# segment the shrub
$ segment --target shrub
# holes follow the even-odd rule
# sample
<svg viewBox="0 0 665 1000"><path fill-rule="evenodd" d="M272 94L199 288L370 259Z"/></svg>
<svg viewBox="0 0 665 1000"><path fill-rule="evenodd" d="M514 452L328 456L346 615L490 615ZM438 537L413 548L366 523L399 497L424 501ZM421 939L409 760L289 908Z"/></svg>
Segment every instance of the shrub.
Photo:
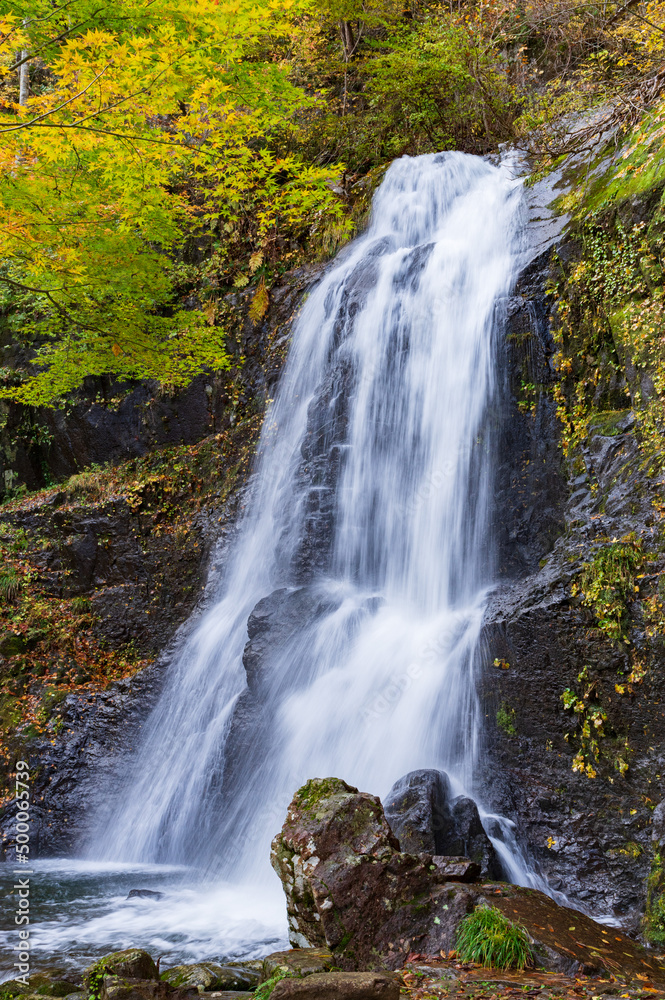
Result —
<svg viewBox="0 0 665 1000"><path fill-rule="evenodd" d="M497 724L506 734L511 736L516 735L517 731L515 723L515 710L511 708L506 702L503 702L497 711L496 716Z"/></svg>
<svg viewBox="0 0 665 1000"><path fill-rule="evenodd" d="M631 533L618 541L602 547L595 554L590 562L586 563L578 580L573 584L572 593L582 593L584 604L593 609L600 628L612 639L618 640L624 636L628 621L627 603L635 597L634 577L645 559L642 540Z"/></svg>
<svg viewBox="0 0 665 1000"><path fill-rule="evenodd" d="M506 969L512 968L523 969L528 965L534 964L528 936L525 929L510 922L499 910L486 906L480 906L462 920L457 931L457 952L462 961L472 961L487 967Z"/></svg>

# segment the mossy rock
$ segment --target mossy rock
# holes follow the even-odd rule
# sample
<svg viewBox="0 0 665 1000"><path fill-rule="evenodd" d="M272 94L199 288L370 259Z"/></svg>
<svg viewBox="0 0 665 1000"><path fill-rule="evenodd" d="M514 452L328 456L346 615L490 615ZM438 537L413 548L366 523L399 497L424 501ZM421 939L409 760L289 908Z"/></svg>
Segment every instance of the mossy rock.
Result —
<svg viewBox="0 0 665 1000"><path fill-rule="evenodd" d="M223 962L223 968L242 969L261 975L263 968L264 959L249 959L247 960Z"/></svg>
<svg viewBox="0 0 665 1000"><path fill-rule="evenodd" d="M221 966L211 963L198 963L194 964L186 964L174 967L163 972L160 978L174 987L191 986L201 987L204 991L223 989L218 984L223 974Z"/></svg>
<svg viewBox="0 0 665 1000"><path fill-rule="evenodd" d="M589 431L604 436L616 436L623 432L625 428L624 425L629 422L631 412L628 408L623 410L605 411L600 411L595 413L589 418L588 425Z"/></svg>
<svg viewBox="0 0 665 1000"><path fill-rule="evenodd" d="M0 985L0 1000L17 996L24 996L31 993L30 987L16 980L7 980Z"/></svg>
<svg viewBox="0 0 665 1000"><path fill-rule="evenodd" d="M247 968L244 963L235 963L223 966L208 962L186 965L182 965L166 970L161 976L162 980L176 987L195 986L206 992L215 991L233 991L246 992L254 989L259 985L262 967L262 962L256 962L257 968Z"/></svg>
<svg viewBox="0 0 665 1000"><path fill-rule="evenodd" d="M28 647L26 639L21 635L15 634L11 632L4 632L0 638L0 654L6 657L11 657L26 651Z"/></svg>
<svg viewBox="0 0 665 1000"><path fill-rule="evenodd" d="M279 973L289 976L305 976L329 971L333 965L333 956L327 948L305 948L273 953L263 960L263 969L262 982L272 978Z"/></svg>
<svg viewBox="0 0 665 1000"><path fill-rule="evenodd" d="M28 990L22 994L14 993L11 994L6 992L6 988L12 981L7 981L7 982L0 984L0 1000L4 1000L5 997L14 996L21 996L22 1000L38 1000L42 995L30 992L29 987L24 989Z"/></svg>
<svg viewBox="0 0 665 1000"><path fill-rule="evenodd" d="M47 973L35 973L29 977L27 986L18 980L10 980L0 984L0 996L4 997L27 996L54 997L65 997L79 992L81 987L59 977L52 976Z"/></svg>
<svg viewBox="0 0 665 1000"><path fill-rule="evenodd" d="M340 779L333 777L321 779L317 778L308 780L296 793L295 798L299 805L306 810L313 811L321 801L341 794L357 792L357 789Z"/></svg>
<svg viewBox="0 0 665 1000"><path fill-rule="evenodd" d="M159 980L159 973L153 960L148 953L140 949L126 949L103 957L86 969L83 975L83 982L92 996L99 996L104 976L111 976L141 980Z"/></svg>
<svg viewBox="0 0 665 1000"><path fill-rule="evenodd" d="M198 1000L199 994L197 986L187 986L175 987L164 981L152 979L136 979L128 977L105 975L102 981L99 994L100 1000Z"/></svg>
<svg viewBox="0 0 665 1000"><path fill-rule="evenodd" d="M647 891L645 913L643 923L643 932L645 940L654 947L662 948L665 944L665 871L663 865L662 855L659 851L654 857L646 885Z"/></svg>

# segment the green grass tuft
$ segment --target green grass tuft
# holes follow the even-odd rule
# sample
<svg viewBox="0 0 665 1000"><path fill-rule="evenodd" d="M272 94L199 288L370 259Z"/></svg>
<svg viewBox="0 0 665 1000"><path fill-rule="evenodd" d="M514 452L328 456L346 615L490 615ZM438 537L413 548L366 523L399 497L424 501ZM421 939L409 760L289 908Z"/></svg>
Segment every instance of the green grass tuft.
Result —
<svg viewBox="0 0 665 1000"><path fill-rule="evenodd" d="M520 970L533 963L532 951L526 929L513 924L498 910L487 906L480 906L462 920L457 930L457 952L462 961L477 963L486 967L505 969L515 968Z"/></svg>
<svg viewBox="0 0 665 1000"><path fill-rule="evenodd" d="M297 977L296 973L282 969L275 972L270 978L259 985L252 995L253 1000L268 1000L271 994L278 982L285 978L290 978Z"/></svg>
<svg viewBox="0 0 665 1000"><path fill-rule="evenodd" d="M11 602L17 597L21 589L23 582L14 568L10 568L0 575L0 600Z"/></svg>

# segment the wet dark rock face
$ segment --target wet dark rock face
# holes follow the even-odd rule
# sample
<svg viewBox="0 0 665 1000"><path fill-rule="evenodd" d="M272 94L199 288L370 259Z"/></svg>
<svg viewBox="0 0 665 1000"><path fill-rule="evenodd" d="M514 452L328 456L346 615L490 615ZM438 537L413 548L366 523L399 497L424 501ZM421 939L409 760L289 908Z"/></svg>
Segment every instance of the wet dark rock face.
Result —
<svg viewBox="0 0 665 1000"><path fill-rule="evenodd" d="M487 806L515 820L518 839L553 887L600 915L614 913L636 933L644 910L645 884L655 850L651 838L652 810L665 796L665 709L662 703L662 652L650 645L648 672L627 697L615 691L647 648L638 602L627 608L632 618L631 645L612 641L600 628L591 610L571 593L571 584L598 547L635 532L651 552L659 552L658 517L653 508L663 489L642 467L631 413L617 414L611 425L590 422L588 436L569 471L558 444L559 428L553 399L546 389L556 382L546 287L555 267L548 253L531 263L505 310L507 379L504 391L494 513L501 583L492 596L486 616L480 693L486 721L483 786ZM591 700L602 705L608 716L595 778L571 769L580 744L577 715L564 707L561 696L565 689L580 690L580 674L594 684ZM578 248L570 241L558 246L558 261L574 260ZM665 567L665 560L656 554L650 573ZM629 765L625 775L618 769L622 753ZM524 382L537 387L525 400Z"/></svg>
<svg viewBox="0 0 665 1000"><path fill-rule="evenodd" d="M247 782L247 775L260 775L260 762L268 756L275 737L274 714L280 699L297 688L301 681L297 665L307 661L302 652L307 650L308 627L338 606L313 586L291 589L281 588L259 601L248 618L248 640L243 653L243 663L247 679L247 689L241 693L234 709L227 738L222 783L226 796L237 797L241 780ZM256 808L249 788L244 787L241 798L246 804L241 807L253 812Z"/></svg>
<svg viewBox="0 0 665 1000"><path fill-rule="evenodd" d="M495 476L492 510L494 537L498 552L498 574L500 579L519 577L537 570L541 559L551 550L565 523L564 510L568 492L559 441L559 428L554 401L549 392L558 379L552 360L554 345L549 325L549 307L545 290L550 279L552 249L534 259L519 277L513 296L499 304L499 317L503 327L498 362L504 376L493 419L497 444L498 461Z"/></svg>

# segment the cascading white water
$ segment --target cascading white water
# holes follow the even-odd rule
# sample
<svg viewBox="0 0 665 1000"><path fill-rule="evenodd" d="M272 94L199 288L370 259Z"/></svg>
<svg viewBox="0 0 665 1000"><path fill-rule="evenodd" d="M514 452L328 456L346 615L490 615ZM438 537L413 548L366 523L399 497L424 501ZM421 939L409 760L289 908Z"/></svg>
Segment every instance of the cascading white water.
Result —
<svg viewBox="0 0 665 1000"><path fill-rule="evenodd" d="M492 468L491 406L497 381L495 357L496 302L509 291L518 267L523 188L508 169L468 155L449 153L398 160L391 166L374 201L371 226L341 256L310 295L299 318L279 392L265 422L252 501L229 564L219 602L204 616L172 670L149 722L134 768L92 852L123 860L213 865L239 875L267 861L269 840L280 827L290 795L309 777L337 775L365 790L384 795L397 778L417 767L441 767L466 793L473 793L479 726L474 670L486 592L492 581L493 562L488 513ZM265 608L281 607L292 626L265 635L248 687L242 660L249 616L258 601L283 588Z"/></svg>

